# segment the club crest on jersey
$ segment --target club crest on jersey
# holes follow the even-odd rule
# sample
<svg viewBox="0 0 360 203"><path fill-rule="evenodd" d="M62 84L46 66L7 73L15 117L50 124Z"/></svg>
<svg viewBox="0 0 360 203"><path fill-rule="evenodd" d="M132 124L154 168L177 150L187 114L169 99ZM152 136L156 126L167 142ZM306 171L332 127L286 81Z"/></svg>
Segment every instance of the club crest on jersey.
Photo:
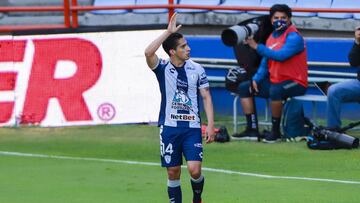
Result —
<svg viewBox="0 0 360 203"><path fill-rule="evenodd" d="M192 80L197 80L197 75L196 74L192 74L191 77Z"/></svg>
<svg viewBox="0 0 360 203"><path fill-rule="evenodd" d="M171 156L169 155L165 155L164 158L166 163L169 164L171 161Z"/></svg>

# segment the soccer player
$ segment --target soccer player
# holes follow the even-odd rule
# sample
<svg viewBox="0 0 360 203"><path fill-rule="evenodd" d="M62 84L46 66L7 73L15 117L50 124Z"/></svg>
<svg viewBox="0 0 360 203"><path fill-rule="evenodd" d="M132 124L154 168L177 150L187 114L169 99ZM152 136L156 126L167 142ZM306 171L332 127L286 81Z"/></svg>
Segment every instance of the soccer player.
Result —
<svg viewBox="0 0 360 203"><path fill-rule="evenodd" d="M149 44L145 50L146 62L149 67L155 74L159 84L161 95L161 104L158 124L160 127L160 149L162 166L167 168L168 180L168 194L170 203L178 203L182 202L182 196L180 184L180 179L182 159L183 154L187 162L187 167L191 177L191 183L193 191L193 202L197 203L201 202L201 196L204 184L204 177L201 172L201 164L203 156L203 150L201 132L201 125L199 113L198 92L202 97L203 101L208 123L205 136L205 142L209 143L213 141L215 135L214 130L213 107L209 87L208 79L202 66L189 59L190 55L190 48L186 40L178 31L182 25L176 25L176 12L171 18L166 31ZM170 56L169 60L159 59L155 53L161 45L161 43L166 53Z"/></svg>

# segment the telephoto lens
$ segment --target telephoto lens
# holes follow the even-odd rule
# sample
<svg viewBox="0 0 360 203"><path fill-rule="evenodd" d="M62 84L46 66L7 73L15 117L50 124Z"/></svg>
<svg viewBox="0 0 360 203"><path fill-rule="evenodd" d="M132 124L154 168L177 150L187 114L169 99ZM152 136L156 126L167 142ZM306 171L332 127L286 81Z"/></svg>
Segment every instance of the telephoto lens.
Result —
<svg viewBox="0 0 360 203"><path fill-rule="evenodd" d="M329 140L334 142L341 146L342 147L349 149L356 148L359 146L359 139L348 135L343 133L340 133L324 129L320 130L320 135L324 136L325 140Z"/></svg>
<svg viewBox="0 0 360 203"><path fill-rule="evenodd" d="M259 29L259 25L255 23L248 23L250 24L242 25L235 25L229 28L224 30L221 35L221 38L224 44L228 46L234 46L241 43L247 38L250 36L254 35Z"/></svg>

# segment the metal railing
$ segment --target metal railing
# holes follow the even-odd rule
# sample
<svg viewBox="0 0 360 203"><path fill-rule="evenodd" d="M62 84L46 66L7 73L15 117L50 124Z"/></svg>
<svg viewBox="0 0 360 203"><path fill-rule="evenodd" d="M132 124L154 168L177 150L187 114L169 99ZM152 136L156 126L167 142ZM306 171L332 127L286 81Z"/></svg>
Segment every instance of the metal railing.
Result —
<svg viewBox="0 0 360 203"><path fill-rule="evenodd" d="M339 82L344 81L344 78L351 79L356 78L358 74L354 73L328 71L308 70L308 75L318 75L315 77L309 77L309 82L315 82L328 81L332 83L335 83ZM206 68L223 69L229 69L233 67L239 65L235 59L225 59L203 58L192 58L194 61L199 63ZM324 62L308 61L308 66L325 67L350 67L349 63L341 62ZM208 76L209 81L221 83L225 82L225 78L220 76ZM330 76L343 77L341 78L334 78Z"/></svg>
<svg viewBox="0 0 360 203"><path fill-rule="evenodd" d="M131 9L158 9L165 8L169 10L168 15L168 20L173 13L174 13L175 9L196 9L219 10L228 10L251 11L268 11L270 7L244 6L215 6L195 5L175 4L173 0L168 0L168 5L143 5L101 6L84 6L78 5L77 0L63 0L63 6L44 6L4 7L0 7L0 12L48 12L55 11L62 12L64 17L64 24L55 24L33 25L12 25L0 26L0 32L8 32L20 30L46 29L67 28L78 28L79 24L78 20L79 12L93 11L98 10L108 10ZM294 12L327 12L338 13L343 12L356 13L360 13L360 9L356 8L341 8L336 9L330 8L297 8L293 7L292 10Z"/></svg>

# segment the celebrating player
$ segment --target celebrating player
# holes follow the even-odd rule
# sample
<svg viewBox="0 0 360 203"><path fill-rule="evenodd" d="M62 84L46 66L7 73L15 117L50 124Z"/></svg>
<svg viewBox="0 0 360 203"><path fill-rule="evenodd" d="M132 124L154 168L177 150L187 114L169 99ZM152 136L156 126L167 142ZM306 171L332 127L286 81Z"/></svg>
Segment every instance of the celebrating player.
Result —
<svg viewBox="0 0 360 203"><path fill-rule="evenodd" d="M176 25L176 17L176 12L171 18L167 30L152 42L145 50L146 61L149 67L155 74L159 84L161 95L161 104L159 117L161 160L162 166L167 168L168 178L168 194L171 203L180 203L182 200L182 196L180 184L180 179L182 159L183 154L187 162L187 167L191 177L191 183L193 191L193 203L200 203L204 182L204 177L201 173L201 165L203 154L200 117L199 114L198 91L202 97L207 118L208 123L206 131L206 143L213 142L215 134L214 131L213 108L207 76L202 66L189 59L190 57L190 48L186 40L178 31L182 25ZM166 53L170 56L170 60L165 60L159 59L155 53L161 44Z"/></svg>

